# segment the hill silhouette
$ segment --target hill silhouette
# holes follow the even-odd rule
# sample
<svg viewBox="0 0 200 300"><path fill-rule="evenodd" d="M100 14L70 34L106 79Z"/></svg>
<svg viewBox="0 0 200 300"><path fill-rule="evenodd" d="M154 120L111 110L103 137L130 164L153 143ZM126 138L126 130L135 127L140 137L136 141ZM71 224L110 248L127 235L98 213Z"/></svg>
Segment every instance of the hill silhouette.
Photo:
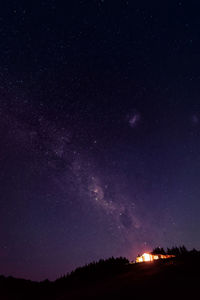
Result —
<svg viewBox="0 0 200 300"><path fill-rule="evenodd" d="M17 299L45 299L49 300L80 299L144 299L148 298L157 299L190 299L199 297L200 263L200 251L195 250L189 251L183 246L181 247L174 247L165 251L163 248L156 248L152 251L155 253L162 251L166 253L176 254L176 258L165 259L152 262L147 262L136 264L129 264L127 258L110 258L106 260L101 260L97 262L93 262L83 267L78 268L69 274L61 277L53 282L47 280L42 282L37 282L9 277L0 276L0 299L4 300Z"/></svg>

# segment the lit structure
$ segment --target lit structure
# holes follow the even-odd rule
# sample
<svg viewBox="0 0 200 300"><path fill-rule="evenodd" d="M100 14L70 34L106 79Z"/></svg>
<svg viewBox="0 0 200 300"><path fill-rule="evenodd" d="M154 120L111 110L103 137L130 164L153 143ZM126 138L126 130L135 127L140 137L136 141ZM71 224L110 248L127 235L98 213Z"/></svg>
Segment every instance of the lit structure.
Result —
<svg viewBox="0 0 200 300"><path fill-rule="evenodd" d="M159 254L146 253L142 254L143 255L137 257L135 262L137 263L144 262L153 261L157 260L162 259L172 258L176 256L175 255L171 255Z"/></svg>

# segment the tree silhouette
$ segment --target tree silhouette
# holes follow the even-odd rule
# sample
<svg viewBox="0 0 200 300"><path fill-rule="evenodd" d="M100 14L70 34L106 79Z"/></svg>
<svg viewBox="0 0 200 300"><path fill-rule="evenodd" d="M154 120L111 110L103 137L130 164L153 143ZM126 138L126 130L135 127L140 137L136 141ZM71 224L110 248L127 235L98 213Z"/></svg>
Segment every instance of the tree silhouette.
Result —
<svg viewBox="0 0 200 300"><path fill-rule="evenodd" d="M166 254L165 250L164 249L164 248L157 247L153 249L152 254Z"/></svg>
<svg viewBox="0 0 200 300"><path fill-rule="evenodd" d="M166 252L164 249L165 248L158 247L154 248L152 252L152 254L163 254L174 255L178 257L181 256L188 254L188 252L187 248L183 245L179 247L175 246L171 248L167 248Z"/></svg>
<svg viewBox="0 0 200 300"><path fill-rule="evenodd" d="M102 277L106 277L121 272L124 268L125 266L129 264L129 260L124 257L120 257L116 258L113 257L106 259L100 259L99 261L95 262L95 261L88 264L82 267L79 267L75 269L75 270L68 274L63 276L55 281L58 283L65 282L70 282L72 283L78 280L79 281L80 279L84 281L92 280L93 281Z"/></svg>

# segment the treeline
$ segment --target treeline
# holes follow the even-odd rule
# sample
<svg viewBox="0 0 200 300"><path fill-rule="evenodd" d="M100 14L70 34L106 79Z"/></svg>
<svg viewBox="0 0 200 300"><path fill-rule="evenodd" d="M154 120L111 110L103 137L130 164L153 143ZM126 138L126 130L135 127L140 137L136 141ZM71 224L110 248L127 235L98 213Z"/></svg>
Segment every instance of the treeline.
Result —
<svg viewBox="0 0 200 300"><path fill-rule="evenodd" d="M158 254L171 255L175 255L176 257L187 256L200 256L200 251L195 250L197 249L188 250L184 245L177 247L177 246L170 248L165 249L160 247L157 247L153 249L152 254Z"/></svg>
<svg viewBox="0 0 200 300"><path fill-rule="evenodd" d="M61 277L56 280L56 283L60 283L63 281L67 282L68 281L72 282L81 279L86 282L88 279L93 280L98 279L102 277L109 276L120 272L125 269L123 268L129 264L129 260L124 257L120 257L116 258L112 257L111 258L105 259L101 259L97 262L95 261L85 265L86 266L76 268L75 270L68 274Z"/></svg>

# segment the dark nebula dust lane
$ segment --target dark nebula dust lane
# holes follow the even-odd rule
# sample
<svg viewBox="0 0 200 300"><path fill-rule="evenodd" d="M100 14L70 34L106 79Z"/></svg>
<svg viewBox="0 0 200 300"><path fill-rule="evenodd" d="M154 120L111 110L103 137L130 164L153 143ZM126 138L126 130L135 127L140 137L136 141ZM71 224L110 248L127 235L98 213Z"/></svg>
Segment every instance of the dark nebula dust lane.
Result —
<svg viewBox="0 0 200 300"><path fill-rule="evenodd" d="M200 221L199 214L200 144L199 57L200 43L199 4L195 2L179 1L163 4L150 4L147 0L137 4L132 1L68 1L64 4L57 1L24 1L20 0L2 4L0 15L0 244L0 274L37 280L54 279L80 266L95 260L112 256L125 256L132 261L138 253L148 251L157 246L168 247L185 244L189 248L199 248Z"/></svg>

